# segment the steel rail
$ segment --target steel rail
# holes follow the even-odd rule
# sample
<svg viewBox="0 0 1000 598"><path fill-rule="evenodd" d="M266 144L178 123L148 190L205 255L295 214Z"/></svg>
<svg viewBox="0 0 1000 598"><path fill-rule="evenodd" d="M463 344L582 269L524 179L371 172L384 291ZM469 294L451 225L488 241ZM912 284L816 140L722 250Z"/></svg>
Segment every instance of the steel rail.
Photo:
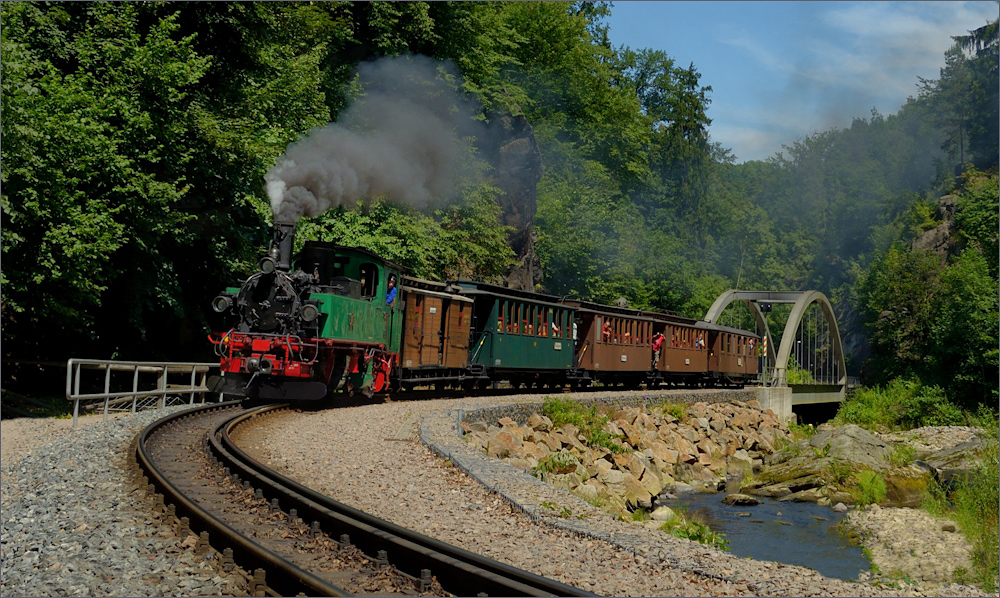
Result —
<svg viewBox="0 0 1000 598"><path fill-rule="evenodd" d="M212 411L239 407L239 401L231 401L192 409L160 419L146 427L138 436L136 448L136 459L152 485L164 496L165 502L174 503L178 517L185 516L190 519L192 529L208 531L217 548L224 546L231 548L238 563L245 568L260 568L280 574L267 577L267 584L278 596L292 596L302 593L309 595L342 596L351 595L343 590L296 566L280 556L252 541L213 515L183 493L165 476L149 453L148 446L153 435L185 418L201 416Z"/></svg>
<svg viewBox="0 0 1000 598"><path fill-rule="evenodd" d="M437 576L444 589L460 596L488 595L497 596L592 596L596 595L572 586L555 581L479 555L377 518L319 493L264 466L245 453L232 440L230 432L266 411L258 410L235 417L220 427L222 434L213 434L210 441L220 460L234 461L244 479L250 478L269 500L277 499L282 510L296 509L298 516L306 520L317 520L321 529L335 539L347 534L351 543L368 555L391 555L393 563L400 571L416 578L427 577L426 569ZM287 407L281 405L269 408L275 410Z"/></svg>

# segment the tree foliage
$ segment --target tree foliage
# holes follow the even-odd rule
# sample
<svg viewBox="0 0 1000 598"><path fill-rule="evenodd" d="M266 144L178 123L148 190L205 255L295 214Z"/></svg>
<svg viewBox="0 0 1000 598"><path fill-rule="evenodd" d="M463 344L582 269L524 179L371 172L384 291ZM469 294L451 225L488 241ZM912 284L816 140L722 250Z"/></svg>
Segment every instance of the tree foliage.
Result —
<svg viewBox="0 0 1000 598"><path fill-rule="evenodd" d="M267 242L269 213L262 176L292 140L337 117L355 95L357 64L384 56L422 54L457 64L463 91L483 106L477 117L487 122L522 114L533 129L542 157L542 177L537 189L536 248L546 276L539 290L569 296L700 316L726 288L820 289L832 297L855 366L871 351L868 373L877 381L910 374L965 404L995 396L997 263L997 22L956 37L937 80L922 80L919 94L894 114L857 117L848 128L813 133L766 160L741 163L710 137L711 88L692 63L684 67L660 50L611 46L604 19L614 7L609 3L356 2L322 3L21 3L1 4L3 66L2 322L6 358L55 360L75 356L190 359L205 354L206 307L219 288L244 277ZM498 220L497 191L482 180L465 181L457 203L434 202L422 212L369 197L357 210L337 210L301 223L299 236L367 246L426 278L472 278L500 282L513 258ZM941 225L936 198L955 193L954 255L909 250L911 239Z"/></svg>

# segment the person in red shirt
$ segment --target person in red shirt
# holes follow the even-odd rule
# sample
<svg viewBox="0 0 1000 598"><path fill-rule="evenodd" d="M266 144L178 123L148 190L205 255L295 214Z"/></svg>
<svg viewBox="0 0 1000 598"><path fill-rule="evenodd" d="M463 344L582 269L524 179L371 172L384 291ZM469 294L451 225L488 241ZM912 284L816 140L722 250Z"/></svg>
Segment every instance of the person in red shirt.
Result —
<svg viewBox="0 0 1000 598"><path fill-rule="evenodd" d="M653 354L651 369L655 369L659 359L663 343L664 343L664 335L660 332L656 332L654 335L652 344Z"/></svg>

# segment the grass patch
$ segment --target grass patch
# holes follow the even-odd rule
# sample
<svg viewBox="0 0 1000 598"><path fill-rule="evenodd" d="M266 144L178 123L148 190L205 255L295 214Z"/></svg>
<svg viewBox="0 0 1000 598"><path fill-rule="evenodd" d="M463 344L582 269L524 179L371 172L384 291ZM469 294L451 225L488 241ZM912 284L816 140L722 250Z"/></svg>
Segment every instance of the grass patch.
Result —
<svg viewBox="0 0 1000 598"><path fill-rule="evenodd" d="M953 519L972 547L972 570L961 568L954 571L954 581L965 584L977 583L987 593L995 593L997 589L996 581L1000 567L997 547L1000 542L998 515L1000 511L1000 446L997 439L998 427L997 414L986 408L980 408L978 413L970 417L969 424L978 427L985 439L978 468L967 478L958 480L950 491L935 481L931 482L920 507L931 515Z"/></svg>
<svg viewBox="0 0 1000 598"><path fill-rule="evenodd" d="M576 457L568 452L562 451L558 453L551 454L539 460L538 464L532 468L531 473L537 477L541 478L544 474L549 473L563 474L574 472L579 462Z"/></svg>
<svg viewBox="0 0 1000 598"><path fill-rule="evenodd" d="M609 420L609 416L598 412L597 406L585 407L579 403L571 400L551 397L545 397L542 408L542 413L552 421L554 429L569 423L573 425L585 436L588 445L592 447L602 447L614 453L623 453L628 450L620 442L621 436L611 434L602 429Z"/></svg>
<svg viewBox="0 0 1000 598"><path fill-rule="evenodd" d="M682 421L688 417L687 406L682 403L674 403L669 401L665 401L656 407L658 409L665 415L669 415L680 421Z"/></svg>
<svg viewBox="0 0 1000 598"><path fill-rule="evenodd" d="M901 467L912 463L916 455L916 449L911 445L904 443L898 443L893 446L889 458L890 464L896 467Z"/></svg>
<svg viewBox="0 0 1000 598"><path fill-rule="evenodd" d="M951 497L954 505L954 510L951 514L972 546L972 575L987 593L993 593L996 589L996 580L998 573L998 512L1000 508L1000 471L998 471L998 444L994 438L986 442L983 459L974 475L967 480L958 484Z"/></svg>
<svg viewBox="0 0 1000 598"><path fill-rule="evenodd" d="M673 516L660 526L661 531L668 533L676 537L691 540L703 544L710 545L720 550L729 551L729 542L724 533L712 531L706 523L695 518L689 518L680 512L675 511Z"/></svg>
<svg viewBox="0 0 1000 598"><path fill-rule="evenodd" d="M886 484L881 475L876 472L870 470L866 470L854 474L857 486L852 493L856 503L860 505L876 504L881 502L885 499L887 492Z"/></svg>
<svg viewBox="0 0 1000 598"><path fill-rule="evenodd" d="M793 441L808 439L815 435L817 432L816 428L811 424L804 425L792 422L787 425Z"/></svg>
<svg viewBox="0 0 1000 598"><path fill-rule="evenodd" d="M550 501L544 501L540 503L540 507L541 507L551 512L555 516L561 518L570 518L573 514L569 508Z"/></svg>
<svg viewBox="0 0 1000 598"><path fill-rule="evenodd" d="M827 469L833 482L839 486L845 485L851 478L853 473L853 466L848 462L837 458L833 458L830 463Z"/></svg>

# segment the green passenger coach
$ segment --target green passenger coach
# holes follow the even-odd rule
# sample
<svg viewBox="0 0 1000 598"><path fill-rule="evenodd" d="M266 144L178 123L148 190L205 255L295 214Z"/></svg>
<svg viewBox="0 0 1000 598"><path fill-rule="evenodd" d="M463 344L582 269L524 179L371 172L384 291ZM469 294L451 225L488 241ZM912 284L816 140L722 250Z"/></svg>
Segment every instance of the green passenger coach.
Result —
<svg viewBox="0 0 1000 598"><path fill-rule="evenodd" d="M469 359L470 365L484 368L493 380L505 379L515 386L562 385L574 381L577 376L574 365L574 309L564 304L554 297L476 282L458 281L462 294L474 300L474 317Z"/></svg>

